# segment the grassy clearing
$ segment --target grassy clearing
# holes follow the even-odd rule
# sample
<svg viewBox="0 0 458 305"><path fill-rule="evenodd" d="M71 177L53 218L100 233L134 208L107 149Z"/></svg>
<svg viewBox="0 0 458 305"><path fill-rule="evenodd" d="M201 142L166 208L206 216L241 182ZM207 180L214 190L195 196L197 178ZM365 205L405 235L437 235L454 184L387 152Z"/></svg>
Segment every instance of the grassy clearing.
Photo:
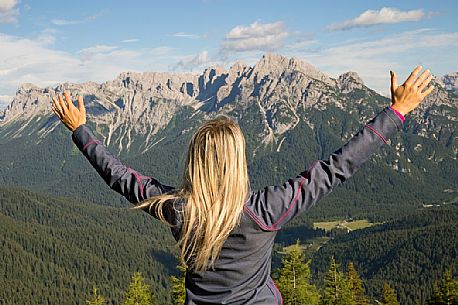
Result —
<svg viewBox="0 0 458 305"><path fill-rule="evenodd" d="M342 227L347 228L352 231L365 228L370 227L377 224L378 223L372 223L367 220L368 219L365 219L361 220L342 220L326 222L318 222L314 223L314 228L318 228L323 229L326 231L330 231L334 228L338 227Z"/></svg>
<svg viewBox="0 0 458 305"><path fill-rule="evenodd" d="M313 254L314 252L318 251L320 247L321 247L331 239L332 238L324 236L322 237L316 237L307 241L308 242L301 243L301 248L304 252L306 258L310 258ZM279 251L278 254L283 255L290 252L291 248L295 245L291 245L289 246L283 247L283 251Z"/></svg>

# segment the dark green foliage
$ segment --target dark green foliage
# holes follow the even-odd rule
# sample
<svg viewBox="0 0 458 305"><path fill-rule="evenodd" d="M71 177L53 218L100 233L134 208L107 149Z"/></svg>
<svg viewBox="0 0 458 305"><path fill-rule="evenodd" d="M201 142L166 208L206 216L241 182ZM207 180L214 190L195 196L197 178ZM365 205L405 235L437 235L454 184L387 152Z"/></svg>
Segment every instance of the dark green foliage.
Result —
<svg viewBox="0 0 458 305"><path fill-rule="evenodd" d="M356 175L310 211L308 216L317 219L328 219L334 217L370 218L375 221L383 221L408 214L423 203L435 204L444 201L448 202L455 199L454 194L443 190L455 188L453 182L457 180L458 164L455 160L456 137L453 131L456 123L436 114L457 111L445 105L438 105L429 110L424 116L435 123L426 126L430 129L440 126L445 126L435 138L419 135L425 126L408 117L403 132L392 138L393 144L382 148ZM297 110L302 118L296 126L266 144L263 116L254 97L249 101L231 100L235 108L230 108L229 115L237 119L246 137L249 171L253 189L281 183L305 170L316 159L325 158L358 131L363 124L388 104L387 100L371 91L358 90L348 94L337 93L346 107L327 105L325 110L299 106ZM101 204L118 206L126 202L123 198L109 189L71 141L71 135L62 124L46 137L41 137L43 121L56 119L52 117L39 117L39 123L28 125L24 132L30 136L15 138L10 136L22 126L20 120L0 127L0 183L7 185L20 185L39 192L77 197ZM216 115L216 113L195 112L192 108L182 107L166 127L153 136L151 142L159 142L144 153L145 135L132 135L133 142L130 151L118 151L119 147L112 142L108 148L117 155L128 165L145 175L151 175L163 183L176 186L180 184L184 158L191 134L203 121ZM91 121L87 123L101 140L107 136L107 131L96 127ZM398 157L396 146L399 142L402 149ZM360 100L360 96L365 94L367 99ZM66 182L72 180L72 188ZM392 168L396 165L398 170Z"/></svg>
<svg viewBox="0 0 458 305"><path fill-rule="evenodd" d="M175 246L168 227L141 211L135 211L125 208L106 207L69 198L37 194L18 188L8 188L0 187L0 275L0 299L9 304L82 304L88 297L88 293L95 286L102 290L107 304L120 304L125 290L134 271L141 270L147 279L151 281L151 288L165 305L169 300L169 274L175 273Z"/></svg>
<svg viewBox="0 0 458 305"><path fill-rule="evenodd" d="M458 304L458 278L453 278L451 270L447 270L447 271L439 286L437 283L434 286L433 293L431 297L426 304L430 305L454 305Z"/></svg>
<svg viewBox="0 0 458 305"><path fill-rule="evenodd" d="M355 303L355 305L368 305L370 304L365 294L365 289L364 289L362 280L361 280L357 271L352 261L348 265L347 277L350 287L350 291L353 299Z"/></svg>
<svg viewBox="0 0 458 305"><path fill-rule="evenodd" d="M153 296L148 285L144 282L144 278L142 276L140 272L135 272L132 277L131 281L125 295L124 301L123 301L122 305L154 305Z"/></svg>
<svg viewBox="0 0 458 305"><path fill-rule="evenodd" d="M282 267L279 271L279 278L277 283L283 297L283 304L288 305L296 305L305 304L314 305L318 304L319 298L319 293L316 287L310 283L311 277L309 266L309 262L305 262L305 258L300 247L300 243L298 242L292 246L282 259Z"/></svg>
<svg viewBox="0 0 458 305"><path fill-rule="evenodd" d="M336 263L333 257L331 257L328 270L325 276L324 287L322 294L322 297L320 301L320 305L354 305L356 304L352 296L351 287L349 282L343 272L339 271L339 264Z"/></svg>
<svg viewBox="0 0 458 305"><path fill-rule="evenodd" d="M185 267L179 265L178 267L177 267L180 273L178 276L171 276L170 279L172 288L171 293L171 297L173 305L183 305L185 301L186 294L185 285L185 280L186 268L183 268Z"/></svg>
<svg viewBox="0 0 458 305"><path fill-rule="evenodd" d="M382 297L382 298L380 302L381 305L399 305L399 302L398 302L395 290L387 283L385 282L383 286Z"/></svg>
<svg viewBox="0 0 458 305"><path fill-rule="evenodd" d="M445 269L449 268L456 272L458 268L458 239L456 238L458 230L458 207L452 205L422 210L412 211L412 215L380 225L338 236L321 248L312 258L312 270L316 270L321 280L327 266L326 258L333 256L341 263L346 264L351 261L358 265L358 270L366 285L368 295L373 298L378 297L384 282L388 280L393 284L397 291L400 303L404 305L414 305L418 299L424 304L425 300L431 295L434 282L441 278Z"/></svg>
<svg viewBox="0 0 458 305"><path fill-rule="evenodd" d="M105 298L99 294L97 289L95 286L93 289L92 295L90 299L86 300L86 303L89 305L104 305L105 303Z"/></svg>

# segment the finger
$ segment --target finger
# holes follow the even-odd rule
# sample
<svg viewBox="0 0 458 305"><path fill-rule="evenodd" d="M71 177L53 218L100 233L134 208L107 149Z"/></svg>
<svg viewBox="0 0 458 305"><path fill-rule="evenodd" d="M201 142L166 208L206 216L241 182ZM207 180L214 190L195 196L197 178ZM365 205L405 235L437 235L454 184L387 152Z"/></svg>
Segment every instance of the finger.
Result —
<svg viewBox="0 0 458 305"><path fill-rule="evenodd" d="M390 71L391 77L391 88L392 96L397 88L398 88L397 77L396 73L394 71Z"/></svg>
<svg viewBox="0 0 458 305"><path fill-rule="evenodd" d="M68 108L63 99L61 95L58 95L58 99L60 107L61 113L64 115L68 109Z"/></svg>
<svg viewBox="0 0 458 305"><path fill-rule="evenodd" d="M52 98L54 107L58 110L58 112L62 115L63 113L60 102L58 100L56 97L54 97Z"/></svg>
<svg viewBox="0 0 458 305"><path fill-rule="evenodd" d="M81 113L85 113L86 112L85 109L83 98L81 95L78 95L77 102L78 100L78 108Z"/></svg>
<svg viewBox="0 0 458 305"><path fill-rule="evenodd" d="M71 99L70 95L68 91L65 91L64 94L65 100L67 104L69 109L73 107L74 107L73 101Z"/></svg>
<svg viewBox="0 0 458 305"><path fill-rule="evenodd" d="M60 113L58 111L54 106L50 107L52 108L52 110L56 116L60 119L62 119L62 117Z"/></svg>
<svg viewBox="0 0 458 305"><path fill-rule="evenodd" d="M424 71L415 81L413 85L415 87L419 87L425 79L429 74L430 73L429 69L428 69Z"/></svg>
<svg viewBox="0 0 458 305"><path fill-rule="evenodd" d="M425 87L429 84L433 77L432 74L430 74L427 79L426 79L422 82L418 88L418 89L421 93Z"/></svg>
<svg viewBox="0 0 458 305"><path fill-rule="evenodd" d="M411 73L407 80L406 80L404 84L408 86L411 86L413 83L415 78L420 71L421 71L422 67L423 66L417 66Z"/></svg>
<svg viewBox="0 0 458 305"><path fill-rule="evenodd" d="M434 86L430 86L427 90L422 93L422 98L426 97L428 95L433 91L435 87Z"/></svg>

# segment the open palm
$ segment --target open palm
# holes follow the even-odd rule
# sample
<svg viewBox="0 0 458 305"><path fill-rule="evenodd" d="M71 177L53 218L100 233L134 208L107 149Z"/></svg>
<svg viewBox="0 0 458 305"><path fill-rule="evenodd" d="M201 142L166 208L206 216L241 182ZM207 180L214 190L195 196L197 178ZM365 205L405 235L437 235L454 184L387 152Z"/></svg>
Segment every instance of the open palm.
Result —
<svg viewBox="0 0 458 305"><path fill-rule="evenodd" d="M418 73L422 70L422 66L417 66L411 73L407 80L400 86L398 86L396 73L391 72L391 87L392 107L400 113L404 115L408 113L417 107L423 99L433 91L434 87L431 86L425 90L425 89L433 78L429 70L426 70L417 78Z"/></svg>
<svg viewBox="0 0 458 305"><path fill-rule="evenodd" d="M58 116L61 121L69 130L73 131L81 125L86 123L86 110L84 106L83 97L79 94L77 99L78 103L78 107L75 107L68 92L65 92L63 97L59 94L57 98L55 97L52 98L52 109L54 113Z"/></svg>

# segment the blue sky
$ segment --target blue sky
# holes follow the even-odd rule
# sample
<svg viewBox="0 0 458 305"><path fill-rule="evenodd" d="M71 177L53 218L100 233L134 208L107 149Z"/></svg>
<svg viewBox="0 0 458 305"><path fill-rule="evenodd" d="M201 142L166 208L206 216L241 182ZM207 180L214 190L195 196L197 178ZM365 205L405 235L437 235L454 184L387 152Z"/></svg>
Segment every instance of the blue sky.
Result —
<svg viewBox="0 0 458 305"><path fill-rule="evenodd" d="M458 1L261 1L217 0L183 1L50 1L0 0L0 109L7 106L20 83L30 82L40 86L50 86L63 82L108 81L124 71L191 71L199 74L207 66L220 65L228 67L237 59L253 66L266 51L306 60L333 77L347 71L357 71L368 86L384 94L388 93L390 68L397 71L400 78L405 78L413 66L420 64L431 69L432 73L439 76L458 71Z"/></svg>

